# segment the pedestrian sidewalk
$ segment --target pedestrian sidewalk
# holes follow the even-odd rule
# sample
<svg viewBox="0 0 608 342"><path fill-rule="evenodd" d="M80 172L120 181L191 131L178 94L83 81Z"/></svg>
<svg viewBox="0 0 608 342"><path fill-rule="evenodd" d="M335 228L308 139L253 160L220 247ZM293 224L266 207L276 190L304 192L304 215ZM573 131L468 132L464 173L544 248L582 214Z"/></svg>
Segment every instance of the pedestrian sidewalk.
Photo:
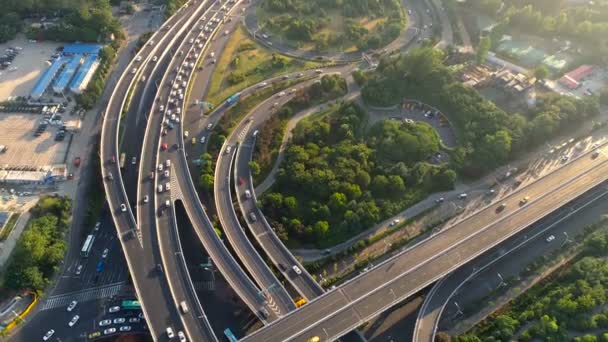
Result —
<svg viewBox="0 0 608 342"><path fill-rule="evenodd" d="M29 209L33 205L29 205L31 206L24 208L25 211L21 213L14 228L13 229L6 240L0 243L0 269L4 268L12 253L15 247L20 236L24 230L30 217Z"/></svg>

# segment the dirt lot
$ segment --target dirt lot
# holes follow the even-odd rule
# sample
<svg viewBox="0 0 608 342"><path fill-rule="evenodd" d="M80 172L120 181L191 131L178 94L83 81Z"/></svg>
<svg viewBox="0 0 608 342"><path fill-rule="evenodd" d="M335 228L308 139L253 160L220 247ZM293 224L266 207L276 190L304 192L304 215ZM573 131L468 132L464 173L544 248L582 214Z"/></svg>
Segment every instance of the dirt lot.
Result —
<svg viewBox="0 0 608 342"><path fill-rule="evenodd" d="M17 67L18 69L14 71L7 69L0 71L0 101L6 100L9 96L25 96L29 95L35 83L40 75L48 66L46 62L54 52L61 44L52 42L30 43L22 34L16 39L8 42L4 44L0 44L0 54L3 54L6 49L10 47L21 47L23 50L17 55L12 63L11 67Z"/></svg>
<svg viewBox="0 0 608 342"><path fill-rule="evenodd" d="M40 116L32 114L0 114L0 145L6 145L8 149L5 153L0 154L0 166L28 166L39 167L63 163L69 140L69 133L64 141L58 142L54 141L55 134L58 128L50 125L40 137L35 137L34 133L39 123Z"/></svg>

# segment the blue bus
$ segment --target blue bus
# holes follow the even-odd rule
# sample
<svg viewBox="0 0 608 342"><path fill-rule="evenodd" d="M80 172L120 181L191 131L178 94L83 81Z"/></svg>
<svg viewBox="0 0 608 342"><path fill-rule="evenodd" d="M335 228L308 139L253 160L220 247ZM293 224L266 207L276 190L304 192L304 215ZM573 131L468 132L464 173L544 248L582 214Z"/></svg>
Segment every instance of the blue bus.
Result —
<svg viewBox="0 0 608 342"><path fill-rule="evenodd" d="M228 98L226 102L228 106L230 106L236 103L240 98L241 93L239 92L236 93Z"/></svg>
<svg viewBox="0 0 608 342"><path fill-rule="evenodd" d="M236 342L238 341L236 337L229 328L228 328L224 330L224 335L227 337L228 341L232 342Z"/></svg>
<svg viewBox="0 0 608 342"><path fill-rule="evenodd" d="M121 304L122 309L127 310L136 310L141 309L141 305L139 301L137 300L123 300Z"/></svg>

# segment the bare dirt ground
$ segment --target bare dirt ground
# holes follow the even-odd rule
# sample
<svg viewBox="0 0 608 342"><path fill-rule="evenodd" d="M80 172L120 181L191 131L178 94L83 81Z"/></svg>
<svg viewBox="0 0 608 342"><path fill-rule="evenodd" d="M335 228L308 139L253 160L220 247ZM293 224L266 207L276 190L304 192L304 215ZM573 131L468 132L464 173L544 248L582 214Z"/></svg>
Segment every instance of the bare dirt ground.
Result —
<svg viewBox="0 0 608 342"><path fill-rule="evenodd" d="M0 71L0 101L6 100L12 96L25 96L29 95L35 83L40 75L48 66L46 62L54 52L54 50L62 44L54 42L48 42L30 43L24 35L20 35L15 39L0 45L0 54L3 54L6 49L10 47L21 47L22 49L13 61L11 67L17 67L16 71L9 71L10 68Z"/></svg>

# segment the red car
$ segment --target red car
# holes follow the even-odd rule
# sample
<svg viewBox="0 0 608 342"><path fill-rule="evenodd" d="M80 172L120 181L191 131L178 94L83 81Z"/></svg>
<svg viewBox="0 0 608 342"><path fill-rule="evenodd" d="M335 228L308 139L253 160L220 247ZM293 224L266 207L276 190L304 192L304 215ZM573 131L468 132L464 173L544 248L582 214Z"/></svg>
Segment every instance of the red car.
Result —
<svg viewBox="0 0 608 342"><path fill-rule="evenodd" d="M80 157L76 157L73 162L74 166L79 167L81 163L81 159Z"/></svg>
<svg viewBox="0 0 608 342"><path fill-rule="evenodd" d="M168 145L165 143L164 142L161 146L161 150L164 151L166 151L168 149Z"/></svg>

